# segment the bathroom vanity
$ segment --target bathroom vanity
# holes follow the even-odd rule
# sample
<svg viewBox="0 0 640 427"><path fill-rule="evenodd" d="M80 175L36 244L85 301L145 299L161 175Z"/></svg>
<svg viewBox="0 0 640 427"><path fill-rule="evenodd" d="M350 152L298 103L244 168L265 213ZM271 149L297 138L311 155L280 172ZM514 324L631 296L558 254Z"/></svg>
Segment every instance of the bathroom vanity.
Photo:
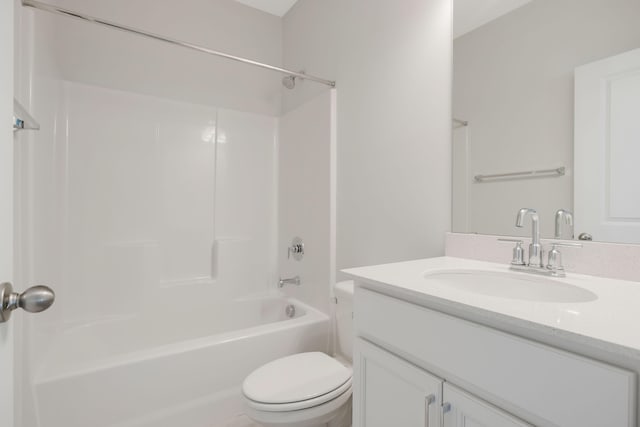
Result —
<svg viewBox="0 0 640 427"><path fill-rule="evenodd" d="M508 426L617 427L637 425L637 375L640 370L640 316L634 302L640 301L640 283L569 274L565 279L554 279L510 271L507 265L445 257L345 270L356 280L353 417L355 427L412 426Z"/></svg>

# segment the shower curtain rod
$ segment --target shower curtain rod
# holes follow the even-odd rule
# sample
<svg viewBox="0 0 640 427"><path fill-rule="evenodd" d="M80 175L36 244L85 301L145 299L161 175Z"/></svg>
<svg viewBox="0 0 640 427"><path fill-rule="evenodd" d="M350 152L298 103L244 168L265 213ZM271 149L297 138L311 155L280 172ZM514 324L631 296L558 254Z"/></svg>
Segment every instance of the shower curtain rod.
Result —
<svg viewBox="0 0 640 427"><path fill-rule="evenodd" d="M120 24L73 11L34 0L22 0L22 6L30 7L48 12L73 18L105 26L171 44L216 56L255 66L289 75L327 85L331 87L335 87L335 81L331 81L303 73L297 72L248 59L213 50L187 42L158 35Z"/></svg>

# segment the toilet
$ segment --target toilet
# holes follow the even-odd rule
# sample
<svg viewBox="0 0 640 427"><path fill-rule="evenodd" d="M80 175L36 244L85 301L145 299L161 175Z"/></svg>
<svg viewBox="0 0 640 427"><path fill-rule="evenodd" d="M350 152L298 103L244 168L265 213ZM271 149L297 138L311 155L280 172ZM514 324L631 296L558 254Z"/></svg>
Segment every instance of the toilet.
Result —
<svg viewBox="0 0 640 427"><path fill-rule="evenodd" d="M247 376L242 387L246 415L254 421L265 427L351 427L351 418L353 323L353 298L354 286L353 281L338 282L334 288L337 301L336 316L336 355L332 357L322 352L312 352L295 354L272 361L260 367Z"/></svg>

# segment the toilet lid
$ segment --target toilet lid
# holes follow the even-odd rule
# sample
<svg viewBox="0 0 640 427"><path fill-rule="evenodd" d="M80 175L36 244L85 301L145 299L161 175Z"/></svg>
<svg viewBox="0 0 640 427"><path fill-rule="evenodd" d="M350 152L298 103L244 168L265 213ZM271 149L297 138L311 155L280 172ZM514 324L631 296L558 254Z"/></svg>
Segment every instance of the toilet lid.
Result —
<svg viewBox="0 0 640 427"><path fill-rule="evenodd" d="M341 387L351 379L352 374L351 370L341 364L333 358L321 352L310 352L297 354L281 358L264 365L256 370L247 377L243 384L243 393L249 399L255 402L270 404L281 404L298 402L315 398L331 392Z"/></svg>

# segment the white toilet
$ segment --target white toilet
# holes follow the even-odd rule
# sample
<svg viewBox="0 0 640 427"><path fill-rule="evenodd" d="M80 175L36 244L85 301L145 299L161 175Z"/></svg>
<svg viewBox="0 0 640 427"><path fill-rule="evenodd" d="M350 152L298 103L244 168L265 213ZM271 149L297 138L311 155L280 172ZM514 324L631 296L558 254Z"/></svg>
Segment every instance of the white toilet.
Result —
<svg viewBox="0 0 640 427"><path fill-rule="evenodd" d="M245 379L242 389L245 402L246 415L256 422L266 427L351 427L352 362L353 330L353 281L346 281L335 284L335 293L337 300L336 318L337 338L337 353L335 357L319 352L301 353L284 357L268 363L255 370Z"/></svg>

